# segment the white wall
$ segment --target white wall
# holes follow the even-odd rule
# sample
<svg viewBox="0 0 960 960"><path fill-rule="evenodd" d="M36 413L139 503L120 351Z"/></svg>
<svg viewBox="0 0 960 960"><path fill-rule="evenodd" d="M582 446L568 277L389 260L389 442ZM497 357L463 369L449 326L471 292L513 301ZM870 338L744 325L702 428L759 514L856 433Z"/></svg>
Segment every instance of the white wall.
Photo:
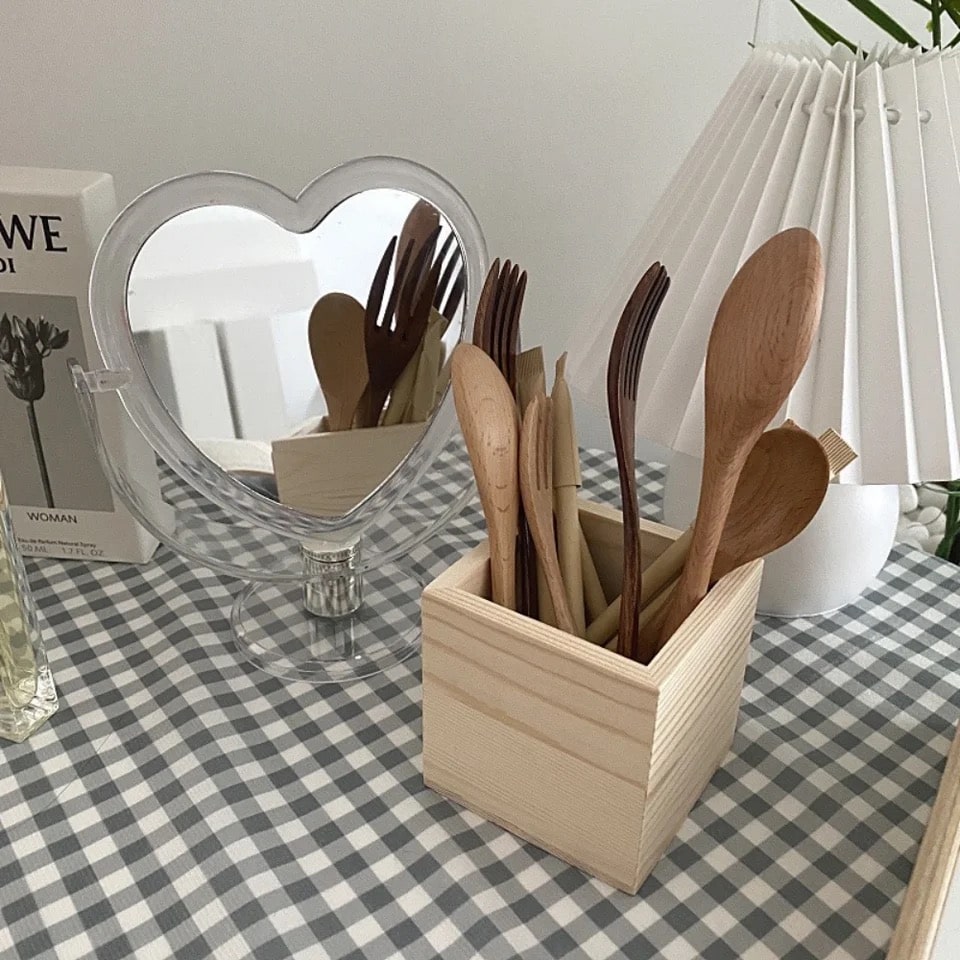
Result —
<svg viewBox="0 0 960 960"><path fill-rule="evenodd" d="M586 324L653 203L746 56L755 10L750 0L714 0L709 5L648 0L423 0L395 3L372 0L163 0L31 0L3 10L0 57L6 79L0 101L0 163L103 169L115 175L122 202L164 177L205 168L237 169L263 177L292 192L335 162L369 153L394 153L419 160L441 171L467 196L484 227L492 253L517 259L530 271L526 341L560 345L572 324ZM582 422L586 439L597 441L603 434Z"/></svg>

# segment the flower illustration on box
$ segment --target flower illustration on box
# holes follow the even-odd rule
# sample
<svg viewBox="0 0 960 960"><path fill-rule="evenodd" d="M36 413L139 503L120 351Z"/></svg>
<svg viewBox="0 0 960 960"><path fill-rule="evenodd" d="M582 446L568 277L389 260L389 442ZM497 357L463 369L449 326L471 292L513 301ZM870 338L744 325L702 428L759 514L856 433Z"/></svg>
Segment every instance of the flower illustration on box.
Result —
<svg viewBox="0 0 960 960"><path fill-rule="evenodd" d="M0 320L0 366L8 389L17 398L25 402L47 508L55 507L34 404L44 396L45 390L43 362L54 351L67 346L70 331L61 330L41 317L35 322L31 317L24 320L15 315L9 316L5 313Z"/></svg>

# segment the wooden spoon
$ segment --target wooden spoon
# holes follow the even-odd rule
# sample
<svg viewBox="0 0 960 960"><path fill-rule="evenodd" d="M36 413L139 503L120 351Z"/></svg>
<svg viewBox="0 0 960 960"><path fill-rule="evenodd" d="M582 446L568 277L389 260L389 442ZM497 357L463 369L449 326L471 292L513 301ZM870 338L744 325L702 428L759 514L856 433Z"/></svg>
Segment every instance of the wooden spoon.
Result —
<svg viewBox="0 0 960 960"><path fill-rule="evenodd" d="M740 475L711 571L710 582L715 582L737 567L768 554L790 542L807 526L819 509L826 494L831 475L827 454L817 438L799 428L784 426L764 433L751 451ZM680 573L694 533L692 526L654 561L642 574L648 601L644 614ZM606 643L617 631L620 602L619 597L588 627L587 638L596 643Z"/></svg>
<svg viewBox="0 0 960 960"><path fill-rule="evenodd" d="M397 267L403 253L412 242L411 259L415 259L422 249L428 242L435 243L440 227L440 213L428 200L420 199L412 208L406 218L400 232L397 248Z"/></svg>
<svg viewBox="0 0 960 960"><path fill-rule="evenodd" d="M571 634L578 635L565 588L554 533L553 492L553 446L551 400L545 397L535 397L528 406L523 422L520 440L519 471L520 488L525 512L537 553L542 564L558 627Z"/></svg>
<svg viewBox="0 0 960 960"><path fill-rule="evenodd" d="M710 575L710 584L714 583L742 565L769 554L790 542L803 531L817 513L825 497L831 478L831 470L828 455L816 437L794 426L784 426L763 434L753 449L741 474ZM663 592L672 595L674 585L670 584ZM652 621L655 610L646 615L648 622ZM686 533L677 544L689 537ZM659 597L660 605L666 602Z"/></svg>
<svg viewBox="0 0 960 960"><path fill-rule="evenodd" d="M364 307L354 298L346 294L334 292L323 296L314 306L309 319L308 336L311 353L318 380L327 405L329 431L349 430L368 381L364 326Z"/></svg>
<svg viewBox="0 0 960 960"><path fill-rule="evenodd" d="M698 509L689 555L664 624L663 640L673 634L707 592L715 558L741 470L756 441L787 398L807 360L820 318L824 280L821 247L814 234L803 228L793 228L774 236L750 257L735 276L720 305L708 343L704 381L705 403L705 438L703 474Z"/></svg>
<svg viewBox="0 0 960 960"><path fill-rule="evenodd" d="M454 351L451 360L451 375L455 406L472 465L488 530L493 601L509 609L516 607L516 548L520 496L518 484L518 425L514 399L508 384L496 366L483 350L470 344L460 343Z"/></svg>

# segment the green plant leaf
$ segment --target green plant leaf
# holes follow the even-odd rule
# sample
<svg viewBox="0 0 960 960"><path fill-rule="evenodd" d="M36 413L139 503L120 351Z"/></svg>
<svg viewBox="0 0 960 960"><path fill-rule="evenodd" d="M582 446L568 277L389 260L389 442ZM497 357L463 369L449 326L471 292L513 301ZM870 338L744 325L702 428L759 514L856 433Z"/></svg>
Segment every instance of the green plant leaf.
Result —
<svg viewBox="0 0 960 960"><path fill-rule="evenodd" d="M955 25L960 27L960 0L942 0L941 5ZM950 43L950 47L956 42L956 38Z"/></svg>
<svg viewBox="0 0 960 960"><path fill-rule="evenodd" d="M838 43L847 46L853 53L858 53L857 47L837 31L799 3L798 0L791 0L792 4L811 27L817 32L819 36L832 46Z"/></svg>
<svg viewBox="0 0 960 960"><path fill-rule="evenodd" d="M848 0L848 2L897 41L910 47L916 47L920 44L909 32L871 0Z"/></svg>

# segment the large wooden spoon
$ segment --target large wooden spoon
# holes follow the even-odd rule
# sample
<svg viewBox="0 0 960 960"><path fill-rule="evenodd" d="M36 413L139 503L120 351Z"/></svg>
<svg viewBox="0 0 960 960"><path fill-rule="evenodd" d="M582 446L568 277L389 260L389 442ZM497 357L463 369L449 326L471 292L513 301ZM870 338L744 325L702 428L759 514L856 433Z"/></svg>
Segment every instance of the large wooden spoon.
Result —
<svg viewBox="0 0 960 960"><path fill-rule="evenodd" d="M402 254L412 242L411 255L411 261L415 259L422 249L427 243L435 244L440 229L440 213L428 200L420 199L411 209L402 227L396 254L399 267L399 261Z"/></svg>
<svg viewBox="0 0 960 960"><path fill-rule="evenodd" d="M715 558L740 473L751 449L786 399L807 360L820 318L824 279L821 249L816 237L807 229L793 228L774 236L749 258L734 278L720 305L709 340L705 368L705 436L703 473L699 503L689 555L665 620L663 640L673 634L707 592Z"/></svg>
<svg viewBox="0 0 960 960"><path fill-rule="evenodd" d="M488 530L493 601L509 609L516 607L516 546L520 497L518 475L518 426L515 402L509 385L497 367L484 351L470 344L460 343L454 351L451 360L451 376L455 406L472 465Z"/></svg>
<svg viewBox="0 0 960 960"><path fill-rule="evenodd" d="M817 439L802 429L785 426L763 433L750 453L739 478L711 571L710 582L715 582L738 567L768 554L790 542L803 531L818 511L827 491L831 473L827 454ZM693 534L692 526L654 561L643 573L644 592L649 602L645 612L677 577L687 556ZM596 643L607 643L617 632L620 602L619 597L588 627L587 638Z"/></svg>
<svg viewBox="0 0 960 960"><path fill-rule="evenodd" d="M356 410L368 382L364 326L364 308L354 297L335 291L319 299L310 314L308 329L308 337L313 362L328 411L328 427L330 431L346 430L351 427Z"/></svg>

